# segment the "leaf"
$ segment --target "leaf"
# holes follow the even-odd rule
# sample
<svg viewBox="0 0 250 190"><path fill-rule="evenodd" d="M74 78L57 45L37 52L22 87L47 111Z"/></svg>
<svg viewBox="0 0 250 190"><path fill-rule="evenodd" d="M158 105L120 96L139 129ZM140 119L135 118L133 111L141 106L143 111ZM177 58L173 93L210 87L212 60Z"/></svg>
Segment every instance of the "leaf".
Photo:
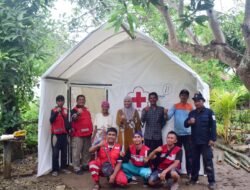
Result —
<svg viewBox="0 0 250 190"><path fill-rule="evenodd" d="M202 26L206 26L204 24L204 22L208 20L208 16L204 15L200 15L202 16L198 16L194 19L196 23Z"/></svg>

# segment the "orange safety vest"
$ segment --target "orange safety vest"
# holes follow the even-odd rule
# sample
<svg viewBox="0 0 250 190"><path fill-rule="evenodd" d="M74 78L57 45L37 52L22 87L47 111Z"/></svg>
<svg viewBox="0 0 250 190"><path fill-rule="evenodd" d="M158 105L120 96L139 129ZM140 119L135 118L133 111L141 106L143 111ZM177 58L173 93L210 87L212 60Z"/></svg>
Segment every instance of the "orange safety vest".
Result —
<svg viewBox="0 0 250 190"><path fill-rule="evenodd" d="M65 128L65 119L67 119L67 108L62 108L61 112L59 112L55 120L51 125L51 130L52 134L67 134L67 132ZM57 112L57 107L52 110L54 113Z"/></svg>
<svg viewBox="0 0 250 190"><path fill-rule="evenodd" d="M130 157L132 164L133 162L133 165L140 167L145 165L144 160L145 157L147 157L148 151L149 149L150 148L145 145L143 145L139 153L139 155L136 154L136 146L134 145L130 145L129 150L130 148L131 157L131 159Z"/></svg>
<svg viewBox="0 0 250 190"><path fill-rule="evenodd" d="M174 163L176 156L179 151L181 151L181 148L177 146L176 145L168 155L166 158L166 154L167 154L169 150L167 149L167 145L162 145L164 146L160 146L162 147L162 151L160 157L162 161L161 162L158 167L158 169L159 169L163 170L167 168L172 164ZM177 168L180 169L181 167L181 162Z"/></svg>
<svg viewBox="0 0 250 190"><path fill-rule="evenodd" d="M98 152L97 157L97 159L99 159L102 165L104 162L108 162L109 160L107 156L107 155L108 154L110 158L112 166L115 167L116 164L119 157L120 157L120 153L121 147L119 144L115 144L111 150L109 150L108 145L108 143L104 143L106 144L102 147L100 149ZM106 155L105 151L105 149L107 153Z"/></svg>
<svg viewBox="0 0 250 190"><path fill-rule="evenodd" d="M93 127L91 118L91 114L90 113L87 109L88 108L83 108L82 111L83 112L79 115L78 116L77 120L72 121L72 130L73 128L72 136L79 137L84 137L89 136L91 135L93 131ZM79 108L75 107L74 106L73 110L78 111Z"/></svg>

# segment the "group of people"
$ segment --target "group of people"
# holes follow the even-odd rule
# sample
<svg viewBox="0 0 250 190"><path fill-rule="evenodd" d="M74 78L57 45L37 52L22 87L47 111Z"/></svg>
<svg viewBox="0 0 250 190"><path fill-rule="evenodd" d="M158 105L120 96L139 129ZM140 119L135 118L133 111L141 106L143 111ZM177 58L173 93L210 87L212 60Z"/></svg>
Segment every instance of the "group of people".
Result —
<svg viewBox="0 0 250 190"><path fill-rule="evenodd" d="M117 112L116 119L117 128L113 126L113 118L109 111L109 102L103 101L101 105L102 112L97 114L92 125L91 114L85 106L85 95L78 95L76 101L76 105L71 111L70 123L68 118L67 109L63 107L64 103L64 97L60 95L56 98L57 106L52 109L50 118L52 135L52 175L57 177L59 170L59 153L61 150L61 171L67 173L67 140L68 133L72 138L72 161L74 172L79 175L86 171L90 171L94 183L93 190L100 190L99 176L103 176L107 177L110 184L125 186L129 183L136 182L136 176L141 176L144 181L144 185L154 186L170 178L174 179L170 189L178 189L182 157L182 145L185 151L187 177L188 175L189 181L186 183L194 185L198 182L198 178L200 169L200 156L203 155L204 168L208 178L208 187L215 190L215 178L212 157L213 159L212 147L216 139L216 121L213 111L204 106L205 100L201 93L196 93L193 98L195 109L188 103L189 95L189 91L184 89L179 94L180 102L176 104L169 110L157 105L158 97L157 93L153 92L149 93L148 98L150 104L142 110L141 117L136 109L132 106L132 98L127 95L124 99L124 107ZM174 131L170 131L166 137L166 144L163 145L162 134L162 130L166 123L174 116ZM142 134L142 127L144 127L144 134Z"/></svg>

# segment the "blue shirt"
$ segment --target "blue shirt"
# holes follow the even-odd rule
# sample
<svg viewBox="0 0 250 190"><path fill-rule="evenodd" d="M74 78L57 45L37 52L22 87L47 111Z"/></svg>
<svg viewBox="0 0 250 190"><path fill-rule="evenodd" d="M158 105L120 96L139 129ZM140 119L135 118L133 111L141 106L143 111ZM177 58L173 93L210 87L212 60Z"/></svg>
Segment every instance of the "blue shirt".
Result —
<svg viewBox="0 0 250 190"><path fill-rule="evenodd" d="M174 130L177 134L178 136L182 136L191 135L191 128L185 128L184 125L184 121L187 119L189 112L193 110L193 108L191 104L187 103L183 104L184 103L177 103L169 110L168 115L168 120L170 120L174 115Z"/></svg>
<svg viewBox="0 0 250 190"><path fill-rule="evenodd" d="M197 144L208 144L209 140L216 141L216 122L214 114L212 110L204 107L200 110L198 110L196 109L190 112L187 119L186 119L184 123L185 127L189 127L191 126L191 129L192 143ZM191 125L190 124L189 126L188 121L191 118L195 118L195 124Z"/></svg>

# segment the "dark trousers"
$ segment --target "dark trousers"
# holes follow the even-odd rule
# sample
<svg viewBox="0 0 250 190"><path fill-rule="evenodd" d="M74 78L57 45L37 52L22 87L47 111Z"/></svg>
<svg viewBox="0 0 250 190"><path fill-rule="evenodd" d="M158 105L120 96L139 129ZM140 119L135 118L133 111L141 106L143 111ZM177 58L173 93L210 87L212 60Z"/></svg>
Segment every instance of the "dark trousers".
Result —
<svg viewBox="0 0 250 190"><path fill-rule="evenodd" d="M61 150L61 168L63 169L67 167L67 144L68 146L67 139L67 134L63 134L59 135L52 134L52 139L51 137L52 145L52 171L59 171L59 154Z"/></svg>
<svg viewBox="0 0 250 190"><path fill-rule="evenodd" d="M144 144L150 148L150 152L151 152L155 149L158 148L158 147L163 145L163 143L162 139L158 140L154 140L146 139L144 140ZM152 166L153 168L157 168L158 164L159 166L160 160L160 155L157 155L157 157L155 159L151 160Z"/></svg>
<svg viewBox="0 0 250 190"><path fill-rule="evenodd" d="M176 145L180 147L184 146L185 154L186 166L186 170L188 175L191 175L192 167L192 150L191 145L192 147L191 139L191 135L186 135L184 136L177 136L177 141Z"/></svg>
<svg viewBox="0 0 250 190"><path fill-rule="evenodd" d="M193 159L192 166L192 171L191 178L193 181L197 181L198 179L200 167L200 155L204 156L203 157L204 163L204 167L208 178L208 182L210 183L214 183L215 181L214 169L213 164L213 159L212 161L213 155L212 150L210 146L206 144L202 144L200 145L192 145L192 155Z"/></svg>

